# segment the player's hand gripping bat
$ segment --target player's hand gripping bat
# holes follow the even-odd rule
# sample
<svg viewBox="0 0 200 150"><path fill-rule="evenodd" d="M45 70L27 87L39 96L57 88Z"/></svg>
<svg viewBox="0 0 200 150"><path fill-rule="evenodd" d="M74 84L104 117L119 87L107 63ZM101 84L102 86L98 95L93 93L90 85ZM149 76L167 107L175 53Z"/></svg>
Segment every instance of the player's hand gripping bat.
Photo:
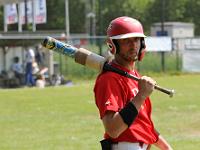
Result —
<svg viewBox="0 0 200 150"><path fill-rule="evenodd" d="M78 63L88 67L91 68L101 71L103 70L106 71L111 71L127 77L137 81L139 81L139 78L132 75L127 72L124 71L114 67L107 63L105 58L92 52L82 48L77 48L68 44L62 42L51 37L46 37L42 43L42 45L46 48L68 56L74 59L76 63ZM155 89L167 94L171 97L173 97L174 91L175 90L171 90L155 85Z"/></svg>

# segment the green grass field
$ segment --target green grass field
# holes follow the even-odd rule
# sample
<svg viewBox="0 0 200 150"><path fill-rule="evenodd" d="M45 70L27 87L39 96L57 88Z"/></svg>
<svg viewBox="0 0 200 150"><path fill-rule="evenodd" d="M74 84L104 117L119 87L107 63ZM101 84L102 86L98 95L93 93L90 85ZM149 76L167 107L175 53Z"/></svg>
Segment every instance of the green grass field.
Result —
<svg viewBox="0 0 200 150"><path fill-rule="evenodd" d="M93 89L94 81L86 81L84 82L77 82L73 87L50 87L43 89L30 88L18 89L4 89L0 90L0 150L100 150L100 146L99 141L102 139L103 127L99 118L98 111L95 105L93 95ZM200 75L189 75L169 76L165 75L161 77L158 76L154 78L158 83L164 87L174 88L176 91L174 98L170 98L166 95L157 91L154 92L151 97L154 109L153 112L153 118L156 127L172 145L175 150L199 150L200 144L200 90ZM152 150L156 149L154 146Z"/></svg>

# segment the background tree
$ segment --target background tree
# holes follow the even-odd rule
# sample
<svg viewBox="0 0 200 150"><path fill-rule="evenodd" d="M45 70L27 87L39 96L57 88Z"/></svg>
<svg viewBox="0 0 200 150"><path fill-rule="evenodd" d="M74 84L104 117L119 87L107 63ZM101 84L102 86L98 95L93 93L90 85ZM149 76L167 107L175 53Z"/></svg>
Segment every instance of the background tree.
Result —
<svg viewBox="0 0 200 150"><path fill-rule="evenodd" d="M143 11L146 7L148 0L128 0L119 0L115 1L111 0L97 0L100 2L96 4L99 6L97 7L97 8L101 7L101 19L98 19L97 24L98 25L100 24L100 21L102 21L102 31L104 35L106 34L106 30L108 25L109 25L110 21L117 17L126 15L127 16L133 17L139 19L139 20L142 19L142 18L144 11ZM98 18L100 18L99 14L98 13ZM98 32L100 30L98 27ZM98 5L102 5L100 6Z"/></svg>
<svg viewBox="0 0 200 150"><path fill-rule="evenodd" d="M185 8L185 4L187 0L175 0L177 1L171 0L155 0L153 1L149 1L148 5L147 3L147 8L144 13L145 14L144 17L145 18L144 21L146 31L149 31L152 24L156 22L167 21L172 21L170 22L177 21L185 21L185 15L184 17Z"/></svg>
<svg viewBox="0 0 200 150"><path fill-rule="evenodd" d="M196 35L200 35L200 18L199 20L200 12L199 10L200 6L200 1L198 0L188 0L185 7L185 21L192 22L195 24L195 33Z"/></svg>
<svg viewBox="0 0 200 150"><path fill-rule="evenodd" d="M47 22L48 23L44 24L37 25L37 29L40 30L62 30L60 29L64 30L65 28L65 5L64 0L48 0L46 1L47 7Z"/></svg>
<svg viewBox="0 0 200 150"><path fill-rule="evenodd" d="M117 1L111 0L69 0L69 13L70 29L70 33L86 33L88 30L88 22L87 13L91 11L87 9L91 7L90 5L91 1L96 2L95 8L96 18L96 34L99 35L101 34L104 35L106 34L106 29L110 21L115 18L124 15L128 16L133 17L140 20L143 24L145 29L146 34L149 34L151 25L156 22L161 22L162 17L164 21L176 21L191 22L195 23L195 30L196 35L200 35L200 18L199 20L200 13L199 9L200 5L200 0L115 0ZM41 24L37 25L37 30L61 30L65 31L65 0L47 0L47 24ZM4 31L3 30L3 6L0 7L0 30ZM9 25L9 32L11 28L12 29L17 30L17 24L13 25Z"/></svg>
<svg viewBox="0 0 200 150"><path fill-rule="evenodd" d="M37 28L41 30L65 30L65 0L47 0L47 24L43 24L39 25L38 26ZM84 33L85 31L85 1L83 0L69 0L69 12L70 32L75 33Z"/></svg>

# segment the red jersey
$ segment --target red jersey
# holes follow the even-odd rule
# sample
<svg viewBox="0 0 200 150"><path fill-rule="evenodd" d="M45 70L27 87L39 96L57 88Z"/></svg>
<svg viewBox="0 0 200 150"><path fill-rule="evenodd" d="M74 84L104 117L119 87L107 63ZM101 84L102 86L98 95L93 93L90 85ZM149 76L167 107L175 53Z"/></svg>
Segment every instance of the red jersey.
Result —
<svg viewBox="0 0 200 150"><path fill-rule="evenodd" d="M106 111L110 111L119 112L129 101L133 99L133 98L138 92L138 83L132 79L123 76L113 72L107 71L109 72L104 72L100 74L97 78L94 89L96 104L99 110L101 120L103 118L106 112ZM147 97L138 113L138 115L130 127L125 130L118 138L114 139L111 139L115 142L142 142L147 144L151 144L156 142L158 139L158 135L154 128L153 121L152 123L151 116L152 109L151 105L151 101ZM137 71L131 71L115 64L111 65L115 67L125 71L135 76L140 77ZM108 134L105 133L104 137L106 138L110 138Z"/></svg>

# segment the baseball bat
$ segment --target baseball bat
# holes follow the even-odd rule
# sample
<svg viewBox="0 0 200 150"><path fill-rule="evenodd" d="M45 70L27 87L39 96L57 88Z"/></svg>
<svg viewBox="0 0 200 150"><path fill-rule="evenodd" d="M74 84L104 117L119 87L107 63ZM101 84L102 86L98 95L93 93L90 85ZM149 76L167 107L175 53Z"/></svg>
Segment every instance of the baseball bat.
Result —
<svg viewBox="0 0 200 150"><path fill-rule="evenodd" d="M119 74L123 76L125 76L134 80L139 81L139 78L130 74L129 73L114 67L107 63L105 58L99 55L87 50L83 48L77 48L73 46L55 39L51 37L47 37L41 42L42 46L48 49L55 51L59 53L70 57L74 59L76 63L78 63L88 67L91 68L95 69L99 71L111 71ZM174 90L172 90L155 85L155 89L169 95L171 97L173 97L174 93Z"/></svg>

